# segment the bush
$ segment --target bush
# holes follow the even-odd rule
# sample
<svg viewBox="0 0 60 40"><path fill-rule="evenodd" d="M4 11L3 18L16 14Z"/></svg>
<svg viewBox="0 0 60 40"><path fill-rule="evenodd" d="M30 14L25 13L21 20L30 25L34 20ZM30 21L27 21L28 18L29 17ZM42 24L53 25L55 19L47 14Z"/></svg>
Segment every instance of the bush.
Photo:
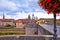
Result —
<svg viewBox="0 0 60 40"><path fill-rule="evenodd" d="M10 24L6 24L5 27L10 27L11 25Z"/></svg>

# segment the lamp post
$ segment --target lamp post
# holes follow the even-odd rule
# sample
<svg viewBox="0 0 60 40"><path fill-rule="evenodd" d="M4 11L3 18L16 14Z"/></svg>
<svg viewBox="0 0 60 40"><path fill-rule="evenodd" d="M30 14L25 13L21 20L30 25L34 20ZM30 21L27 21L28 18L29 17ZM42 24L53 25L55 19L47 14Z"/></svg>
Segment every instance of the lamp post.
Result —
<svg viewBox="0 0 60 40"><path fill-rule="evenodd" d="M53 40L57 40L57 32L56 21L56 14L54 14L54 31Z"/></svg>

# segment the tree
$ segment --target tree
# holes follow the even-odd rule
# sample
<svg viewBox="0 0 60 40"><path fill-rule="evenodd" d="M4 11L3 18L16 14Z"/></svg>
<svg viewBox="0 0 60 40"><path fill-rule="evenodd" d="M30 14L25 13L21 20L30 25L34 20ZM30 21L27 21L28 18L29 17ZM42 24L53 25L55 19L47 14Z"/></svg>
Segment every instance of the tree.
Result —
<svg viewBox="0 0 60 40"><path fill-rule="evenodd" d="M59 14L60 12L60 0L39 0L38 2L39 6L43 6L41 7L46 10L48 13L49 15L49 13L53 13L54 15L54 34L53 37L54 35L54 40L57 40L57 35L56 31L57 33L56 22L56 14Z"/></svg>
<svg viewBox="0 0 60 40"><path fill-rule="evenodd" d="M7 27L8 27L12 26L9 24L4 25Z"/></svg>

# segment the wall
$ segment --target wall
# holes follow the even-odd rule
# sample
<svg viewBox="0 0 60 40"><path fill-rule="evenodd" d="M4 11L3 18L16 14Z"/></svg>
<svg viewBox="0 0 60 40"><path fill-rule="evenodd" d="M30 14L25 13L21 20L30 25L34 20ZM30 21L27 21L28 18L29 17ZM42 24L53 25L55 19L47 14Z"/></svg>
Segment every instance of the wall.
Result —
<svg viewBox="0 0 60 40"><path fill-rule="evenodd" d="M35 35L39 32L37 32L37 28L27 28L26 26L26 35Z"/></svg>
<svg viewBox="0 0 60 40"><path fill-rule="evenodd" d="M27 35L29 36L25 35L20 35L22 36L18 35L20 36L16 35L12 35L8 36L9 35L5 36L0 36L0 40L53 40L53 37L49 37L49 34L48 36L44 35L46 36L42 35L39 36L35 35L37 36L33 35L31 36ZM60 40L60 37L57 39Z"/></svg>

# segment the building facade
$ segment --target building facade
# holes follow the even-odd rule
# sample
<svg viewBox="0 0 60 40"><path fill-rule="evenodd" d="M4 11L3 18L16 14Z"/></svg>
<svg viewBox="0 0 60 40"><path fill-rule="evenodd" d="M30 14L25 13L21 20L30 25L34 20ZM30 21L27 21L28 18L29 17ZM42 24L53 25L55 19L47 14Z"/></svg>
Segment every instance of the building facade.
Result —
<svg viewBox="0 0 60 40"><path fill-rule="evenodd" d="M13 19L6 19L4 14L3 12L3 17L4 18L0 19L0 26L4 27L4 26L8 24L11 25L15 25L15 20Z"/></svg>
<svg viewBox="0 0 60 40"><path fill-rule="evenodd" d="M33 19L32 20L29 14L27 19L20 19L16 20L16 27L19 28L23 28L25 24L34 23L36 23L37 20Z"/></svg>

